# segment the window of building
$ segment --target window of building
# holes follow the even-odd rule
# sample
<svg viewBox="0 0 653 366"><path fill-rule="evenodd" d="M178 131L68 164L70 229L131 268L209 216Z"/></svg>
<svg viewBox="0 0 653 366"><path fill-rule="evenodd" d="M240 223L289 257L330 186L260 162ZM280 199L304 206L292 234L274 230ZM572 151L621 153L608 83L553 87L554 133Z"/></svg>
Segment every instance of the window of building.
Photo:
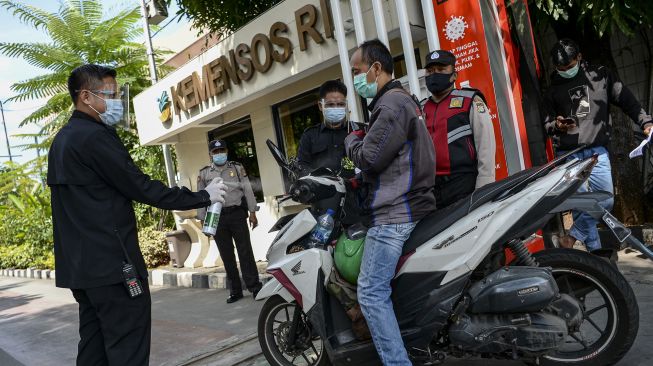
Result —
<svg viewBox="0 0 653 366"><path fill-rule="evenodd" d="M212 130L208 132L208 140L220 139L225 140L228 150L228 160L241 163L248 175L249 180L257 202L263 202L263 193L259 168L251 123L249 116L244 118Z"/></svg>
<svg viewBox="0 0 653 366"><path fill-rule="evenodd" d="M399 55L393 58L394 64L394 78L398 79L406 75L407 75L407 71L404 54ZM414 50L416 65L418 70L422 68L421 62L422 60L420 55L419 48L415 48Z"/></svg>
<svg viewBox="0 0 653 366"><path fill-rule="evenodd" d="M319 88L317 88L272 106L275 123L275 127L279 148L285 153L287 157L296 157L301 137L304 131L309 127L321 123L321 113L318 106L319 94ZM289 185L289 180L284 170L284 181L287 189Z"/></svg>
<svg viewBox="0 0 653 366"><path fill-rule="evenodd" d="M287 157L296 157L301 136L308 127L321 123L321 113L318 106L319 94L319 88L313 90L285 101L273 106L273 111L275 119L275 127L280 147L286 154Z"/></svg>

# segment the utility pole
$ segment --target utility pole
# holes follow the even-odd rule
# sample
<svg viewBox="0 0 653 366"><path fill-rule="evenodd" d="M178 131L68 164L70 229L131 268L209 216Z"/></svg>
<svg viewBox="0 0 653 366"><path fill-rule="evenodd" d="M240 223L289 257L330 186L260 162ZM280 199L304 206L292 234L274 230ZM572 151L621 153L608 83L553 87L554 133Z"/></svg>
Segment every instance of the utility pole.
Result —
<svg viewBox="0 0 653 366"><path fill-rule="evenodd" d="M10 162L13 162L13 159L11 151L10 143L7 130L5 118L4 113L3 103L1 99L0 102L0 110L2 117L3 124L5 137L7 146L8 154L8 156L10 160Z"/></svg>
<svg viewBox="0 0 653 366"><path fill-rule="evenodd" d="M149 66L152 85L155 84L158 80L155 60L150 31L148 20L148 15L146 3L146 0L141 0L141 9L143 21L143 26ZM170 147L168 144L163 144L162 147L167 177L169 186L173 187L177 186L175 175L175 169L172 158Z"/></svg>

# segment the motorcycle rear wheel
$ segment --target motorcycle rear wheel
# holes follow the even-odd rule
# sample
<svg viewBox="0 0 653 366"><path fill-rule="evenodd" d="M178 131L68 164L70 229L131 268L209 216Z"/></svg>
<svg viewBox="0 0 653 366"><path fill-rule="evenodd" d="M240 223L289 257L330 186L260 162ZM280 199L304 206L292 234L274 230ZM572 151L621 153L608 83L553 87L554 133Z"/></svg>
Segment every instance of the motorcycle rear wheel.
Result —
<svg viewBox="0 0 653 366"><path fill-rule="evenodd" d="M314 335L311 326L301 308L295 302L289 303L279 296L273 296L266 300L259 315L258 326L258 338L263 353L267 361L273 366L329 366L330 364L322 339ZM290 345L287 341L290 327L295 310L301 312L296 334L296 342Z"/></svg>
<svg viewBox="0 0 653 366"><path fill-rule="evenodd" d="M584 319L579 330L571 334L564 345L554 352L540 358L536 364L546 366L558 366L563 365L576 366L613 365L623 358L631 347L638 333L639 321L639 311L637 301L632 289L622 274L605 260L582 251L570 249L548 249L533 255L541 267L552 267L553 273L561 293L565 293L574 297L583 304Z"/></svg>

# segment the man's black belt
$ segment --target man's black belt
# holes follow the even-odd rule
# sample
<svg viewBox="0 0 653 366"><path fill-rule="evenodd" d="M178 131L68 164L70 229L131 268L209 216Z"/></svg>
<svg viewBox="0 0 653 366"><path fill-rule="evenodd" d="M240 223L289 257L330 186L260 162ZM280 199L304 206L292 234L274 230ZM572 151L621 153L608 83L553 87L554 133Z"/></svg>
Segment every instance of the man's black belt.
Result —
<svg viewBox="0 0 653 366"><path fill-rule="evenodd" d="M239 210L243 210L243 207L241 206L231 206L227 207L223 207L221 211L221 213L231 213L235 212Z"/></svg>

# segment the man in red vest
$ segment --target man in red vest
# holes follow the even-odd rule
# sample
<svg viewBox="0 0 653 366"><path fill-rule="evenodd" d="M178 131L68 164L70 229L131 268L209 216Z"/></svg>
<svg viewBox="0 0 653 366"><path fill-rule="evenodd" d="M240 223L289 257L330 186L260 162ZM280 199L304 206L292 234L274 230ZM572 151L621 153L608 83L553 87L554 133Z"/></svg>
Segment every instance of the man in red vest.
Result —
<svg viewBox="0 0 653 366"><path fill-rule="evenodd" d="M436 154L436 172L435 191L437 209L443 208L469 195L476 189L484 185L495 181L495 155L496 145L491 117L483 96L477 89L456 89L454 84L457 78L455 70L456 57L446 50L437 50L428 54L425 61L426 85L431 94L424 106L427 128L431 135Z"/></svg>

